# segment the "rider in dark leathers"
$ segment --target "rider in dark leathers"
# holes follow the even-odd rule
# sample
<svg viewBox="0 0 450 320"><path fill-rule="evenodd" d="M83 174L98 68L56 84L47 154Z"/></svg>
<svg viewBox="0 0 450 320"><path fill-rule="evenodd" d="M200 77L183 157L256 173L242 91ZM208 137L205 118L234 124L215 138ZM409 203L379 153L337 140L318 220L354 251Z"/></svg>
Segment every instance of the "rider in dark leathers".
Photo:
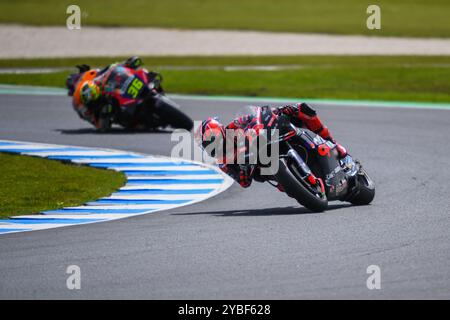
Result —
<svg viewBox="0 0 450 320"><path fill-rule="evenodd" d="M215 118L210 118L204 121L197 131L196 136L197 142L201 145L204 150L208 150L207 146L218 138L225 142L225 131L230 129L235 130L247 130L251 129L257 131L262 127L261 120L261 107L257 107L256 112L251 114L239 117L235 119L226 126L222 124ZM282 113L287 116L293 125L309 129L323 138L336 144L340 157L343 158L347 155L346 149L335 141L328 129L319 118L315 110L305 103L299 103L297 104L278 107L272 110L276 114ZM220 164L220 168L245 188L249 187L253 179L260 181L264 181L255 170L255 166L238 164L233 161L229 163L225 160ZM284 191L282 186L278 186L280 191ZM233 160L238 156L235 153ZM214 154L209 154L214 157Z"/></svg>

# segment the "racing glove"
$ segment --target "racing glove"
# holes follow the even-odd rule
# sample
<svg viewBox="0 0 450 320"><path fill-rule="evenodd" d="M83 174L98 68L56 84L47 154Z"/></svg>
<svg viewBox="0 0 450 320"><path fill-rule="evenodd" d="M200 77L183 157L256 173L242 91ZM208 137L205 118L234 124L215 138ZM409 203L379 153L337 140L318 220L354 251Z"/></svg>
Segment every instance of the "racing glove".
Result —
<svg viewBox="0 0 450 320"><path fill-rule="evenodd" d="M278 113L280 112L286 115L290 116L294 116L298 114L298 110L297 106L290 105L286 105L286 106L279 107L276 109L276 113Z"/></svg>
<svg viewBox="0 0 450 320"><path fill-rule="evenodd" d="M237 182L239 183L241 187L246 188L247 188L251 185L252 181L252 173L254 168L253 167L255 166L249 165L221 165L220 168L221 170L232 178Z"/></svg>
<svg viewBox="0 0 450 320"><path fill-rule="evenodd" d="M88 65L86 64L82 64L80 65L76 65L77 69L78 67L79 73L83 73L88 71L92 68Z"/></svg>
<svg viewBox="0 0 450 320"><path fill-rule="evenodd" d="M304 103L300 103L295 105L288 105L277 108L276 111L284 114L296 120L300 120L307 128L320 136L324 139L332 142L335 144L340 157L343 158L347 155L347 151L342 145L338 144L332 136L327 127L323 124L321 120L317 115L316 111L309 106L308 104Z"/></svg>

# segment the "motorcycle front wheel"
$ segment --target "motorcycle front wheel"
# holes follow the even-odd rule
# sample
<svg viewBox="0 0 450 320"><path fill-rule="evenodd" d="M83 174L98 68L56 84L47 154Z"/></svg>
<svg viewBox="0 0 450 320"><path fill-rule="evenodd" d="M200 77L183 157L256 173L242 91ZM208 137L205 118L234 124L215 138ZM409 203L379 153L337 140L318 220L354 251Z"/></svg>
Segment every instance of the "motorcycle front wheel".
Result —
<svg viewBox="0 0 450 320"><path fill-rule="evenodd" d="M111 111L109 106L104 106L106 107L103 107L100 113L98 120L98 126L97 131L103 133L104 133L110 130L112 125L112 120Z"/></svg>
<svg viewBox="0 0 450 320"><path fill-rule="evenodd" d="M277 172L275 175L276 180L283 186L286 193L289 196L296 199L300 204L312 211L316 212L320 212L325 211L328 207L328 201L325 195L322 196L315 194L306 186L306 182L298 175L298 171L293 167L293 164L289 164L285 159L279 159L279 167Z"/></svg>
<svg viewBox="0 0 450 320"><path fill-rule="evenodd" d="M163 123L165 125L169 125L174 128L179 129L183 129L191 131L193 127L193 122L191 118L181 111L177 105L172 101L166 97L162 95L158 95L154 97L154 106L153 110Z"/></svg>

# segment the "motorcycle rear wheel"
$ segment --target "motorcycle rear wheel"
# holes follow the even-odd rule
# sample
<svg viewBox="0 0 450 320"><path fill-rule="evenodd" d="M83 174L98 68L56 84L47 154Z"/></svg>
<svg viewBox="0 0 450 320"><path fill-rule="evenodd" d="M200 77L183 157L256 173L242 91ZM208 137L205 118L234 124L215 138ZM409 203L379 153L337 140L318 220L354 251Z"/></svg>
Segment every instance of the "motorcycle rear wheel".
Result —
<svg viewBox="0 0 450 320"><path fill-rule="evenodd" d="M279 167L277 172L275 175L276 180L284 187L284 189L288 196L294 198L303 206L314 212L321 212L325 211L328 207L328 202L327 197L321 198L313 194L313 193L303 184L307 182L299 181L302 179L294 174L293 170L288 164L285 159L279 159Z"/></svg>

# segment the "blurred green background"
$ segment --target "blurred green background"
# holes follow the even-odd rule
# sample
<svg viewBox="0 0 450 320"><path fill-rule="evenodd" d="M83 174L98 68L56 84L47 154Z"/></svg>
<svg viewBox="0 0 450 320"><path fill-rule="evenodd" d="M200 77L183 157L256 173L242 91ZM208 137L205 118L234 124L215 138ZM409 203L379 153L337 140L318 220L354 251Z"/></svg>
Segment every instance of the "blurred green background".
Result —
<svg viewBox="0 0 450 320"><path fill-rule="evenodd" d="M405 56L266 56L258 57L225 56L221 57L142 57L147 69L161 71L164 77L164 86L169 93L220 95L233 95L269 97L314 98L389 100L436 102L450 102L450 56L435 57ZM64 87L67 75L75 64L86 63L97 67L123 60L127 57L102 58L98 57L84 57L86 58L0 60L0 67L48 67L69 68L55 73L33 74L0 74L0 83L34 85L56 87ZM251 66L272 66L265 71Z"/></svg>
<svg viewBox="0 0 450 320"><path fill-rule="evenodd" d="M341 0L337 1L323 0L189 0L135 0L131 1L115 0L18 0L12 1L0 0L0 23L15 23L37 25L65 25L67 5L76 4L81 8L83 25L113 26L144 26L191 29L223 29L279 31L310 33L349 34L361 34L385 36L442 37L450 37L450 0ZM366 29L367 7L372 4L379 5L381 9L382 29L374 31Z"/></svg>

